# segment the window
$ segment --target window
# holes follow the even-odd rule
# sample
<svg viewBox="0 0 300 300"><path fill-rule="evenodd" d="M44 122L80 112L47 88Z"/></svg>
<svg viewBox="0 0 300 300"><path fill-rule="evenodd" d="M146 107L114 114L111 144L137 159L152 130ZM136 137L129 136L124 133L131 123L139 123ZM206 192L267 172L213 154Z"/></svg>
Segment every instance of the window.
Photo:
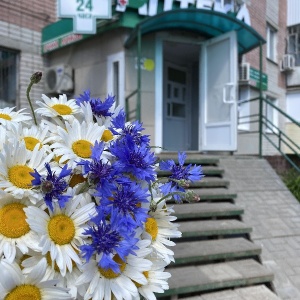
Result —
<svg viewBox="0 0 300 300"><path fill-rule="evenodd" d="M276 55L277 56L276 50L277 38L277 31L275 28L268 24L267 27L267 58L275 62L277 61Z"/></svg>
<svg viewBox="0 0 300 300"><path fill-rule="evenodd" d="M295 25L297 26L292 26L288 28L288 46L287 53L289 54L293 54L295 58L295 64L296 66L300 66L300 25Z"/></svg>
<svg viewBox="0 0 300 300"><path fill-rule="evenodd" d="M238 111L238 130L249 131L250 129L250 102L246 102L244 101L251 99L250 88L249 86L240 86L239 89Z"/></svg>
<svg viewBox="0 0 300 300"><path fill-rule="evenodd" d="M277 126L278 128L278 111L272 106L268 104L266 106L266 115L265 113L266 118L265 123L266 121L265 127L265 131L268 133L277 133L278 131ZM277 99L269 96L266 96L267 100L271 102L271 103L276 106L278 105L277 101L278 103Z"/></svg>
<svg viewBox="0 0 300 300"><path fill-rule="evenodd" d="M9 106L16 106L17 90L17 53L15 52L0 48L0 109Z"/></svg>
<svg viewBox="0 0 300 300"><path fill-rule="evenodd" d="M124 56L124 52L120 52L115 54L108 56L107 68L108 72L107 91L109 95L115 96L116 104L125 107L125 101L124 97L125 87L125 77Z"/></svg>
<svg viewBox="0 0 300 300"><path fill-rule="evenodd" d="M289 92L286 97L287 111L286 109L287 114L297 121L300 122L300 109L299 111L300 103L300 90L296 90L298 91ZM288 119L285 121L290 122L292 122Z"/></svg>

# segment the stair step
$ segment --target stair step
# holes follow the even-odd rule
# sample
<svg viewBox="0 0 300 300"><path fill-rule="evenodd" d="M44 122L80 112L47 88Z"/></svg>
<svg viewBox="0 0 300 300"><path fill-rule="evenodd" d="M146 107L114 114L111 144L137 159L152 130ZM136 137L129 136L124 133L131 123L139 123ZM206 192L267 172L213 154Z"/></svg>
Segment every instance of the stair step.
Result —
<svg viewBox="0 0 300 300"><path fill-rule="evenodd" d="M199 201L201 202L195 203L179 204L174 206L175 214L178 220L185 220L201 218L215 217L219 217L238 216L242 215L244 211L243 209L233 204L229 203L209 203Z"/></svg>
<svg viewBox="0 0 300 300"><path fill-rule="evenodd" d="M222 188L228 188L230 183L229 181L220 178L210 177L205 177L202 179L189 184L189 188L213 188L217 187Z"/></svg>
<svg viewBox="0 0 300 300"><path fill-rule="evenodd" d="M196 194L200 196L200 200L203 201L226 200L224 199L231 200L231 201L237 197L237 194L232 192L225 188L212 188L214 189L208 188L203 188L201 189L193 189L193 190Z"/></svg>
<svg viewBox="0 0 300 300"><path fill-rule="evenodd" d="M219 236L217 235L225 236L242 234L246 234L251 232L253 229L242 222L235 220L205 220L201 221L194 221L178 222L180 225L179 229L182 233L182 238L176 240L177 243L185 240L183 238L192 238L212 236Z"/></svg>
<svg viewBox="0 0 300 300"><path fill-rule="evenodd" d="M218 165L219 161L219 158L215 157L203 156L199 156L199 154L196 156L192 157L191 155L187 155L187 157L184 164L186 165L190 164L195 165L193 164L202 165ZM159 154L158 157L158 161L160 161L173 160L177 165L178 163L178 153L173 153L175 154Z"/></svg>
<svg viewBox="0 0 300 300"><path fill-rule="evenodd" d="M211 166L202 166L201 164L203 173L206 176L215 176L222 177L224 173L224 170L217 167ZM156 170L157 173L159 177L161 177L166 176L164 177L170 176L171 172L169 171L160 170Z"/></svg>
<svg viewBox="0 0 300 300"><path fill-rule="evenodd" d="M280 300L280 298L274 294L271 290L264 285L256 285L258 286L245 287L232 290L225 290L220 292L216 292L203 294L201 296L197 296L185 298L179 298L182 300L251 300Z"/></svg>
<svg viewBox="0 0 300 300"><path fill-rule="evenodd" d="M244 238L232 238L228 239L213 240L201 241L189 242L177 243L172 249L175 254L175 265L190 264L192 263L195 264L199 263L225 259L240 258L252 257L260 255L261 251L260 247L252 242Z"/></svg>
<svg viewBox="0 0 300 300"><path fill-rule="evenodd" d="M222 288L239 287L270 282L273 280L273 274L258 262L252 259L247 259L243 260L233 261L223 263L211 264L196 266L189 266L172 268L168 268L168 272L172 273L169 282L169 290L166 290L164 294L157 294L157 297L163 297L173 295L182 295L195 292L208 291L215 291Z"/></svg>

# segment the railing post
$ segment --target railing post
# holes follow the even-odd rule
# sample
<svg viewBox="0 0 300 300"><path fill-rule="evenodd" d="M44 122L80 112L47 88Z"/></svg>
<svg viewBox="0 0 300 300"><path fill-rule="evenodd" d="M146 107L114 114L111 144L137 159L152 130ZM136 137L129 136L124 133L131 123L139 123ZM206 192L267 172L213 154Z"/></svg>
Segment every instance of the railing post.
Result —
<svg viewBox="0 0 300 300"><path fill-rule="evenodd" d="M263 104L262 85L262 66L262 42L260 42L259 55L260 74L259 89L259 157L262 157L262 149L263 145L262 143L263 119Z"/></svg>
<svg viewBox="0 0 300 300"><path fill-rule="evenodd" d="M138 62L137 83L137 97L136 114L136 119L139 121L141 121L141 30L140 26L138 26L137 43L138 59L137 57Z"/></svg>

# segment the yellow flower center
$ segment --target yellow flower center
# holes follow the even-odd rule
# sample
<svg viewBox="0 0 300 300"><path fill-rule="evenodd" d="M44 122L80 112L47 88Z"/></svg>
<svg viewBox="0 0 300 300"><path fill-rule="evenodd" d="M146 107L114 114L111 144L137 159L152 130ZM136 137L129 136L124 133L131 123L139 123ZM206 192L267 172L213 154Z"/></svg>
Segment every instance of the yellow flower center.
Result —
<svg viewBox="0 0 300 300"><path fill-rule="evenodd" d="M87 180L80 174L73 174L70 180L69 185L69 186L73 188L75 186L80 183L84 182Z"/></svg>
<svg viewBox="0 0 300 300"><path fill-rule="evenodd" d="M126 265L126 261L123 261L118 254L116 254L113 259L115 262L119 264L120 269L120 273L116 273L112 270L110 269L106 269L99 267L98 268L100 274L106 278L111 279L119 277L121 274L125 269Z"/></svg>
<svg viewBox="0 0 300 300"><path fill-rule="evenodd" d="M68 115L72 113L72 109L68 106L63 104L56 104L52 106L52 110L53 108L58 114L63 115Z"/></svg>
<svg viewBox="0 0 300 300"><path fill-rule="evenodd" d="M143 285L133 280L132 280L136 287L139 288L142 286L143 286ZM146 278L150 277L149 276L149 271L144 271L143 273Z"/></svg>
<svg viewBox="0 0 300 300"><path fill-rule="evenodd" d="M54 264L54 269L56 272L60 272L59 266L58 268L56 261L53 265L53 262L50 255L50 252L47 252L46 257L47 262L48 266L52 268Z"/></svg>
<svg viewBox="0 0 300 300"><path fill-rule="evenodd" d="M4 206L0 209L0 233L4 236L8 238L18 238L26 234L30 231L30 227L26 221L26 217L25 213L23 209L26 206L20 203L11 203Z"/></svg>
<svg viewBox="0 0 300 300"><path fill-rule="evenodd" d="M7 300L21 300L19 299L26 300L41 300L42 298L41 293L39 288L33 285L28 284L24 284L14 288L11 292L8 293L4 299Z"/></svg>
<svg viewBox="0 0 300 300"><path fill-rule="evenodd" d="M16 165L8 169L8 176L9 180L13 185L23 189L30 189L32 185L31 182L34 178L30 173L34 172L34 170L29 167L25 165Z"/></svg>
<svg viewBox="0 0 300 300"><path fill-rule="evenodd" d="M109 129L105 129L101 138L102 141L107 142L113 139L113 135L111 131Z"/></svg>
<svg viewBox="0 0 300 300"><path fill-rule="evenodd" d="M72 149L74 153L80 157L85 158L90 158L90 157L92 153L91 146L92 148L93 144L86 140L78 140L72 144Z"/></svg>
<svg viewBox="0 0 300 300"><path fill-rule="evenodd" d="M152 239L152 240L156 240L158 233L158 228L157 221L153 218L149 217L151 218L148 218L145 224L145 231L151 235Z"/></svg>
<svg viewBox="0 0 300 300"><path fill-rule="evenodd" d="M53 241L55 243L59 245L63 245L68 244L72 241L75 235L75 228L73 220L69 217L65 215L61 214L60 215L56 215L52 217L48 223L48 232L50 237Z"/></svg>
<svg viewBox="0 0 300 300"><path fill-rule="evenodd" d="M19 265L22 271L24 268L22 265L23 261L31 257L31 256L27 254L23 254L21 258L20 259Z"/></svg>
<svg viewBox="0 0 300 300"><path fill-rule="evenodd" d="M0 114L0 118L7 120L11 121L10 120L12 119L9 115L1 113Z"/></svg>
<svg viewBox="0 0 300 300"><path fill-rule="evenodd" d="M33 137L24 137L24 139L27 151L28 150L33 151L33 150L36 145L37 144L41 142L37 139ZM43 146L41 144L39 149Z"/></svg>

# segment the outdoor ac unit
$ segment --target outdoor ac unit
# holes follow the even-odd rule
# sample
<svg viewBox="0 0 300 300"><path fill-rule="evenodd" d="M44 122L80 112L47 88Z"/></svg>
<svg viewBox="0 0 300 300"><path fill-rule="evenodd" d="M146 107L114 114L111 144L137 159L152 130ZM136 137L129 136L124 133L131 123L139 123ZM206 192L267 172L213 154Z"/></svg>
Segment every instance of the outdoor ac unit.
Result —
<svg viewBox="0 0 300 300"><path fill-rule="evenodd" d="M248 63L242 63L239 67L239 81L249 81L250 77L250 64Z"/></svg>
<svg viewBox="0 0 300 300"><path fill-rule="evenodd" d="M287 71L289 71L294 70L295 66L295 59L294 55L290 54L284 54L280 64L280 69L282 72Z"/></svg>
<svg viewBox="0 0 300 300"><path fill-rule="evenodd" d="M67 65L57 65L45 69L44 82L45 86L43 87L45 88L44 92L46 93L55 94L67 92L71 92L73 89L73 71L71 67Z"/></svg>

